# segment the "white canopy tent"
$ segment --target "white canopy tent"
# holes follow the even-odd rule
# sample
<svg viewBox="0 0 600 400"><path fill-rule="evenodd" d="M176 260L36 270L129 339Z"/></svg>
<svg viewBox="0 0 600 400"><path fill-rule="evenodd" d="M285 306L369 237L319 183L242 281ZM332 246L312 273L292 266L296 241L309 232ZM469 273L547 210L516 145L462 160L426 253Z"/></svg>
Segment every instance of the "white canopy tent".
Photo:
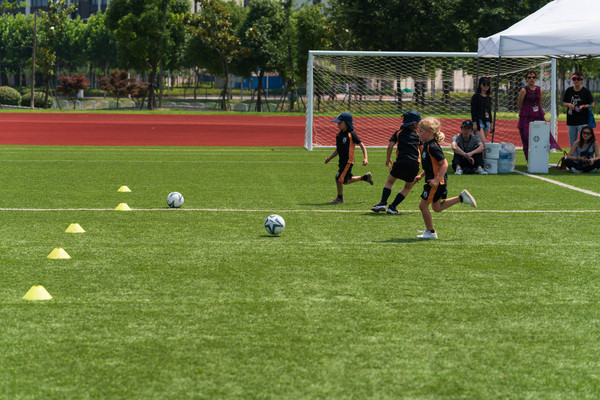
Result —
<svg viewBox="0 0 600 400"><path fill-rule="evenodd" d="M552 133L556 138L556 89L557 85L556 74L556 58L587 58L600 56L600 0L554 0L539 10L503 31L486 38L478 38L478 57L499 57L499 63L502 57L552 57L551 89L552 99L551 121Z"/></svg>
<svg viewBox="0 0 600 400"><path fill-rule="evenodd" d="M482 57L488 56L497 57L528 57L535 56L558 57L581 57L600 56L600 0L554 0L536 12L503 31L486 38L478 38L478 55Z"/></svg>

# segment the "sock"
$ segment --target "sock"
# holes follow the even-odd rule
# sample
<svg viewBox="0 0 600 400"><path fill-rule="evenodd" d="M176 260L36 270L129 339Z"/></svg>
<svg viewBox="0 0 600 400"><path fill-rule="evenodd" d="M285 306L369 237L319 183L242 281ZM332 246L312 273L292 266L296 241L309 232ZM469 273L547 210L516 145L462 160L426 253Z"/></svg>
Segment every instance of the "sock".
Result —
<svg viewBox="0 0 600 400"><path fill-rule="evenodd" d="M383 191L382 192L381 204L387 204L387 201L391 193L391 189L384 187Z"/></svg>
<svg viewBox="0 0 600 400"><path fill-rule="evenodd" d="M435 234L435 229L431 229L433 230L430 230L430 233Z"/></svg>
<svg viewBox="0 0 600 400"><path fill-rule="evenodd" d="M343 200L343 195L338 195L337 198L341 200Z"/></svg>
<svg viewBox="0 0 600 400"><path fill-rule="evenodd" d="M405 199L405 197L402 193L398 193L391 205L392 206L395 208Z"/></svg>

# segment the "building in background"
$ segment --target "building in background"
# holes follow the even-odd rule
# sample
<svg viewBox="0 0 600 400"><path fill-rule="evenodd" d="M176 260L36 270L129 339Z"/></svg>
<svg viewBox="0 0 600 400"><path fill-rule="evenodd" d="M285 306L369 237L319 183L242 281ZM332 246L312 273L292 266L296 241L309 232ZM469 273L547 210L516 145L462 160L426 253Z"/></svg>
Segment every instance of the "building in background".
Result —
<svg viewBox="0 0 600 400"><path fill-rule="evenodd" d="M80 1L67 0L67 4L69 5L73 2L78 3L78 7L75 13L75 16L79 16L83 19L87 19L91 15L96 13L99 11L105 12L109 2L109 0L78 0ZM39 10L48 11L48 0L25 0L25 7L20 9L20 12L24 13L27 15L31 14Z"/></svg>

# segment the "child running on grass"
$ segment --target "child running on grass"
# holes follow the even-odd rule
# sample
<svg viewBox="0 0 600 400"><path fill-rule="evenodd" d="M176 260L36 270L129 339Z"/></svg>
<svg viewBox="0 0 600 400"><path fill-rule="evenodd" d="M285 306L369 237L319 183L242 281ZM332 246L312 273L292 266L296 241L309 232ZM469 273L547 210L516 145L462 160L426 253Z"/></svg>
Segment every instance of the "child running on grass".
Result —
<svg viewBox="0 0 600 400"><path fill-rule="evenodd" d="M369 172L362 176L352 176L352 168L354 164L354 155L355 145L359 145L363 153L363 166L368 165L367 149L354 131L353 118L351 114L347 112L343 112L337 118L331 121L338 124L339 132L336 137L336 148L332 154L324 160L325 164L329 163L333 158L339 155L338 170L336 175L337 197L329 203L332 204L339 204L344 203L343 196L343 185L357 182L362 180L367 182L373 186L373 181L371 173Z"/></svg>
<svg viewBox="0 0 600 400"><path fill-rule="evenodd" d="M391 167L390 171L383 189L380 203L375 205L370 209L374 212L386 211L387 200L391 194L392 187L397 179L405 181L403 189L397 194L394 200L389 206L387 210L387 214L398 214L396 207L401 203L410 192L414 184L414 180L419 172L420 143L418 133L418 124L421 120L419 113L415 111L407 111L403 116L403 123L398 131L394 132L389 141L386 157L386 166ZM396 160L392 166L391 155L395 144L397 145Z"/></svg>
<svg viewBox="0 0 600 400"><path fill-rule="evenodd" d="M467 190L463 190L458 196L447 199L447 177L446 172L448 168L448 163L440 146L444 139L444 135L440 130L441 125L438 118L429 117L422 120L419 124L419 136L423 144L423 148L421 158L423 170L415 179L415 184L424 177L426 181L419 206L425 223L426 230L416 237L424 239L438 239L437 234L433 226L433 222L431 213L429 209L430 203L434 212L440 212L452 206L461 202L476 207L476 201Z"/></svg>

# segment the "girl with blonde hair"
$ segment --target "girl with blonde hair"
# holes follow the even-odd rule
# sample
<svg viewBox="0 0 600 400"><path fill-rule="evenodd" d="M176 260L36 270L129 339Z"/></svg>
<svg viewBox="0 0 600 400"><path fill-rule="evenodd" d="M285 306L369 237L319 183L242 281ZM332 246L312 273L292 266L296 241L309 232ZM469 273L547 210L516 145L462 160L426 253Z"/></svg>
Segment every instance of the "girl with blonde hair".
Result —
<svg viewBox="0 0 600 400"><path fill-rule="evenodd" d="M421 162L423 170L415 179L415 184L424 177L426 182L424 187L419 206L425 223L426 230L416 237L424 239L438 239L437 234L433 226L433 222L431 213L429 209L430 203L434 212L440 212L458 203L464 203L476 207L476 201L467 190L463 190L459 196L454 197L447 199L447 175L448 163L440 146L444 139L444 134L440 131L441 125L439 119L431 117L423 119L419 125L419 136L423 146L421 157Z"/></svg>

